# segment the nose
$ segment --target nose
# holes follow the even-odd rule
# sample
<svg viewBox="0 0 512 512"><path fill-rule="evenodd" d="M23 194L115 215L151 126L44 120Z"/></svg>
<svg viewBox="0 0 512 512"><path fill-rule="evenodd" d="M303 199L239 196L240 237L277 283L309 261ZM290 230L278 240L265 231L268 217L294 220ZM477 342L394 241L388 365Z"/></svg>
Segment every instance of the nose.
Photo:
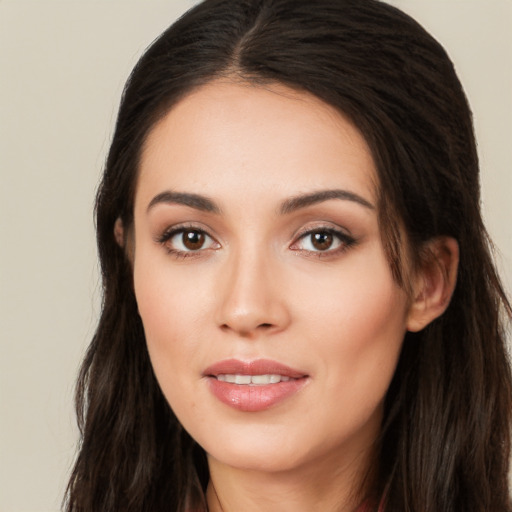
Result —
<svg viewBox="0 0 512 512"><path fill-rule="evenodd" d="M275 333L286 329L290 322L290 313L287 304L287 296L279 266L263 255L254 253L239 254L230 258L226 261L220 279L218 302L217 323L222 330L234 333L241 337L254 338L263 333Z"/></svg>

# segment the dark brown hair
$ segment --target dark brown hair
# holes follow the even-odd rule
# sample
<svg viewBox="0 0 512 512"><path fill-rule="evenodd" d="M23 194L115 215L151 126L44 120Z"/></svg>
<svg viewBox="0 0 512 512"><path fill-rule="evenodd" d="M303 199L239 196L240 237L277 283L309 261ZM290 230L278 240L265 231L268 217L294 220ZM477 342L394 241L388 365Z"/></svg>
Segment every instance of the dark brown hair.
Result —
<svg viewBox="0 0 512 512"><path fill-rule="evenodd" d="M443 48L411 18L387 4L372 0L208 0L187 13L154 42L137 64L126 85L96 205L97 238L102 269L104 298L100 322L82 367L77 388L77 411L82 435L79 453L68 487L66 507L67 512L151 511L179 511L204 506L204 490L209 476L204 452L181 427L159 389L150 364L132 285L131 268L125 253L114 241L114 223L119 216L128 230L132 222L134 192L141 148L151 128L181 98L195 88L221 76L256 83L279 83L313 94L349 117L363 134L373 154L380 181L379 219L390 265L398 282L405 286L400 251L407 242L414 258L419 258L426 242L439 235L455 237L461 250L457 285L448 311L420 332L406 334L399 364L387 395L376 479L369 497L376 504L384 498L387 512L511 512L507 479L510 448L512 385L503 324L512 313L491 260L489 241L480 215L478 164L471 115L462 87Z"/></svg>

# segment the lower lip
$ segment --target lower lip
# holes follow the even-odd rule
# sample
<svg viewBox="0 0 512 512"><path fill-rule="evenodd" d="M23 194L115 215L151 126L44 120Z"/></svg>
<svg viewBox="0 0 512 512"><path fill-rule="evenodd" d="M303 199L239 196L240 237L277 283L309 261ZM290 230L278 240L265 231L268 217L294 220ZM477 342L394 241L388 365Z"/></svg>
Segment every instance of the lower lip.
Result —
<svg viewBox="0 0 512 512"><path fill-rule="evenodd" d="M263 385L241 385L220 381L213 377L208 377L210 389L215 397L225 404L235 409L246 412L256 412L265 410L282 402L296 393L303 387L307 380L306 377L273 384Z"/></svg>

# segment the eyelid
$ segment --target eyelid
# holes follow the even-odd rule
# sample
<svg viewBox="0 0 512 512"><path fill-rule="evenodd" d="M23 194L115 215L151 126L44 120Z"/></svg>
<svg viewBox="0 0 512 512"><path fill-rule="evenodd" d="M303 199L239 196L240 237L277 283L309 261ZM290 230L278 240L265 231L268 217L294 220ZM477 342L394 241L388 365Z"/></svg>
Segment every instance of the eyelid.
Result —
<svg viewBox="0 0 512 512"><path fill-rule="evenodd" d="M172 234L177 232L190 230L191 231L196 231L204 233L214 240L216 238L211 233L213 230L208 226L200 222L192 222L180 222L175 224L167 225L164 229L159 229L157 234L154 237L155 242L158 242Z"/></svg>
<svg viewBox="0 0 512 512"><path fill-rule="evenodd" d="M165 247L169 253L177 257L189 257L198 256L208 250L220 248L220 244L215 237L210 234L210 230L202 226L192 223L181 223L167 227L162 233L155 236L154 241L159 244ZM204 234L207 237L213 242L214 247L207 247L194 250L183 250L170 247L166 245L174 236L187 231L193 231Z"/></svg>
<svg viewBox="0 0 512 512"><path fill-rule="evenodd" d="M328 221L323 222L322 221L315 223L309 223L298 230L293 236L294 240L297 240L302 237L308 234L321 231L329 232L343 237L354 238L351 234L348 229Z"/></svg>
<svg viewBox="0 0 512 512"><path fill-rule="evenodd" d="M318 257L325 257L334 255L344 251L356 243L357 241L354 236L348 233L347 230L339 226L334 226L330 223L319 224L311 226L311 225L301 228L294 236L290 249L306 253L312 254ZM314 250L304 249L297 247L301 240L305 239L306 237L315 233L322 233L320 232L328 233L336 237L339 241L340 245L334 248L329 248L324 251L320 250Z"/></svg>

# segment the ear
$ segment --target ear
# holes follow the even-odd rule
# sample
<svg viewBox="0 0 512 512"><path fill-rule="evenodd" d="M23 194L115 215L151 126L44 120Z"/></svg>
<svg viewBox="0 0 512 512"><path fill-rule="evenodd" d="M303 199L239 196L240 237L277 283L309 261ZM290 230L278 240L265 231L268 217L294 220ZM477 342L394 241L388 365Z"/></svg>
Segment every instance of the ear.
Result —
<svg viewBox="0 0 512 512"><path fill-rule="evenodd" d="M115 222L114 227L114 236L117 243L121 248L124 248L125 244L124 228L123 223L120 217L118 217Z"/></svg>
<svg viewBox="0 0 512 512"><path fill-rule="evenodd" d="M415 332L420 331L435 319L442 315L448 306L455 288L459 257L459 249L457 241L450 237L442 236L428 241L424 248L419 266L416 270L413 281L413 296L407 319L407 330Z"/></svg>

